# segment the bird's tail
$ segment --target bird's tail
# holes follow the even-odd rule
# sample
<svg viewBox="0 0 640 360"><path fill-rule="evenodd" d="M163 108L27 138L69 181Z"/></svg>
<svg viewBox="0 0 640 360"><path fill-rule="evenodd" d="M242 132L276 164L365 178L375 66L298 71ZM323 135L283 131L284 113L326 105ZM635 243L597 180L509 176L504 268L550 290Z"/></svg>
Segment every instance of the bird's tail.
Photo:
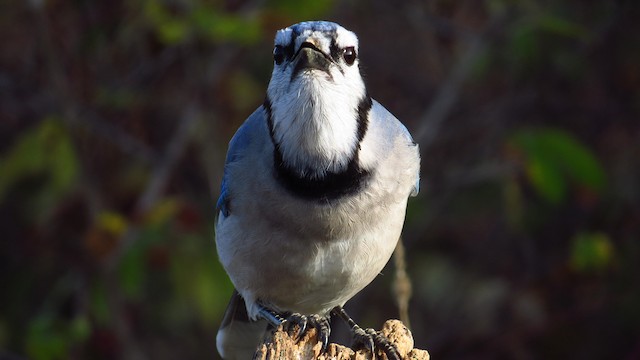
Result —
<svg viewBox="0 0 640 360"><path fill-rule="evenodd" d="M216 337L216 343L218 351L223 359L228 360L241 360L252 359L259 343L263 340L268 324L265 320L253 320L249 319L246 309L245 301L235 289L228 305L223 318L222 323Z"/></svg>

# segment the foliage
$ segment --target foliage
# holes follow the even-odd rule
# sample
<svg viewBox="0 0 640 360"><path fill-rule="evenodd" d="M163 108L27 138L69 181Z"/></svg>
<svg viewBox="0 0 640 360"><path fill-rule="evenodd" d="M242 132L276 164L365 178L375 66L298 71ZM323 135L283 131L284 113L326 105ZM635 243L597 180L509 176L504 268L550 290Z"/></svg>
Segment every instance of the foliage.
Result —
<svg viewBox="0 0 640 360"><path fill-rule="evenodd" d="M549 202L556 204L566 199L568 187L583 187L596 194L602 191L605 185L605 171L590 150L570 135L557 129L546 129L531 129L521 130L512 136L512 145L520 150L526 159L525 168L527 177L538 193ZM569 181L575 182L575 186L570 186Z"/></svg>
<svg viewBox="0 0 640 360"><path fill-rule="evenodd" d="M614 253L611 239L606 234L600 233L579 233L573 240L571 256L571 265L574 270L583 272L590 271L603 271L612 262Z"/></svg>
<svg viewBox="0 0 640 360"><path fill-rule="evenodd" d="M233 287L216 258L214 238L215 206L227 143L238 125L261 103L270 74L273 31L295 22L320 18L337 21L358 33L368 92L406 123L413 134L430 133L432 140L416 135L422 150L421 196L410 201L404 235L408 267L415 291L410 310L416 347L428 349L434 358L635 358L638 353L640 287L634 286L640 273L640 162L640 53L637 38L639 5L629 1L473 0L388 3L384 1L295 1L141 0L132 2L64 1L7 2L0 4L0 31L4 34L0 62L0 222L4 240L0 264L0 357L37 359L214 358L215 333ZM388 270L346 306L364 326L377 328L397 312L388 287L394 269ZM443 114L443 123L433 125L432 108Z"/></svg>
<svg viewBox="0 0 640 360"><path fill-rule="evenodd" d="M260 24L254 19L222 11L204 2L198 2L188 3L185 9L181 9L180 13L176 14L172 13L168 4L155 0L146 0L144 6L144 16L156 33L160 40L168 44L175 44L183 42L192 36L198 36L213 42L221 42L228 41L249 44L256 42L261 34Z"/></svg>
<svg viewBox="0 0 640 360"><path fill-rule="evenodd" d="M25 181L39 179L43 185L35 193L31 193L31 210L35 215L44 213L62 199L75 183L78 169L77 158L69 135L61 122L53 118L47 118L37 124L35 128L25 132L11 148L5 153L0 162L0 171L3 175L0 179L0 202L18 184Z"/></svg>

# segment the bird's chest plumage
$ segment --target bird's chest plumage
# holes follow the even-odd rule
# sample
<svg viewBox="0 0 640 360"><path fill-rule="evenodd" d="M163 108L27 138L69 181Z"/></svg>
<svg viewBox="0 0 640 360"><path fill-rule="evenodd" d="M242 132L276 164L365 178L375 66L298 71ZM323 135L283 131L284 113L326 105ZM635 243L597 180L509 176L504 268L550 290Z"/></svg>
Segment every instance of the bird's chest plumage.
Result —
<svg viewBox="0 0 640 360"><path fill-rule="evenodd" d="M229 256L221 256L230 275L237 289L241 292L246 288L245 296L252 296L265 302L278 309L306 313L322 313L337 305L341 305L370 282L377 275L389 258L400 235L407 197L400 197L376 187L377 173L373 172L371 177L357 194L351 194L332 199L307 199L293 194L278 179L278 175L269 158L261 155L261 161L255 161L262 169L253 167L252 172L238 177L248 180L237 183L248 188L238 189L238 193L248 193L249 187L254 195L250 198L241 197L234 199L231 215L218 224L218 251Z"/></svg>

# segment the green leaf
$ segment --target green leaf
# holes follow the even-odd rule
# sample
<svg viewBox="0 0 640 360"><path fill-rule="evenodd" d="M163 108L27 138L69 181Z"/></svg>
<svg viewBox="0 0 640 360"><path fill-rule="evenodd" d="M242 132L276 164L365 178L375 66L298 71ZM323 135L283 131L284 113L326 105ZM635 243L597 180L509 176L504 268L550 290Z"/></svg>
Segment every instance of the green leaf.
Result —
<svg viewBox="0 0 640 360"><path fill-rule="evenodd" d="M62 193L73 183L78 172L78 161L76 157L75 151L69 138L66 133L58 133L57 143L52 146L47 157L51 178L52 184L54 191Z"/></svg>
<svg viewBox="0 0 640 360"><path fill-rule="evenodd" d="M123 292L129 299L137 300L142 298L148 288L145 286L154 274L150 271L149 264L149 251L155 245L164 242L167 237L167 231L169 227L170 223L145 223L136 234L136 237L123 255L119 262L118 268L119 282ZM166 202L167 205L173 202Z"/></svg>
<svg viewBox="0 0 640 360"><path fill-rule="evenodd" d="M305 2L303 7L301 6L301 2L296 0L270 0L268 6L276 10L279 16L286 16L293 19L314 19L323 18L329 11L333 5L334 1L332 0L318 0Z"/></svg>
<svg viewBox="0 0 640 360"><path fill-rule="evenodd" d="M52 316L44 314L36 317L30 322L26 342L26 350L29 358L36 360L48 360L63 359L67 358L68 346L65 335L56 330L55 326L55 322Z"/></svg>
<svg viewBox="0 0 640 360"><path fill-rule="evenodd" d="M226 41L234 41L246 44L254 43L260 39L262 32L259 22L253 19L225 13L211 7L201 6L194 11L191 15L192 21L200 32L212 40L217 42Z"/></svg>
<svg viewBox="0 0 640 360"><path fill-rule="evenodd" d="M523 23L517 23L513 25L512 29L508 32L509 36L509 40L507 50L507 56L512 59L509 61L515 66L517 71L525 71L535 66L540 60L540 42L539 35L530 23L525 22Z"/></svg>
<svg viewBox="0 0 640 360"><path fill-rule="evenodd" d="M158 0L146 0L144 7L144 15L155 31L160 40L161 41L170 45L179 43L186 39L190 33L190 26L186 20L176 15L171 14Z"/></svg>
<svg viewBox="0 0 640 360"><path fill-rule="evenodd" d="M179 200L175 198L168 197L158 200L144 216L145 224L151 227L156 226L161 226L165 225L176 217L176 215L180 209L181 205Z"/></svg>
<svg viewBox="0 0 640 360"><path fill-rule="evenodd" d="M181 296L180 300L189 306L194 315L208 322L218 321L224 311L233 287L222 267L214 255L215 251L202 251L201 244L207 240L194 236L187 236L183 240L172 259L171 270L171 278L175 288L175 293Z"/></svg>
<svg viewBox="0 0 640 360"><path fill-rule="evenodd" d="M542 30L552 34L564 36L572 38L578 38L583 39L588 35L588 31L582 26L569 20L550 14L546 14L538 19L538 27Z"/></svg>
<svg viewBox="0 0 640 360"><path fill-rule="evenodd" d="M566 133L550 130L547 135L550 146L558 156L558 165L563 167L572 179L582 185L599 193L604 188L606 180L605 172L602 166L591 150L579 142L578 140Z"/></svg>
<svg viewBox="0 0 640 360"><path fill-rule="evenodd" d="M552 203L557 204L565 199L569 184L575 184L588 189L597 194L603 190L606 182L606 177L604 169L591 150L568 133L554 128L533 128L519 131L511 137L511 144L524 154L526 172L528 179L541 196Z"/></svg>
<svg viewBox="0 0 640 360"><path fill-rule="evenodd" d="M69 324L69 340L73 343L80 343L84 341L90 337L92 329L91 328L91 324L89 320L86 316L75 316Z"/></svg>
<svg viewBox="0 0 640 360"><path fill-rule="evenodd" d="M3 173L0 177L0 201L13 184L27 176L43 172L45 168L45 154L39 144L40 133L37 128L22 135L14 146L3 156L0 162L0 173Z"/></svg>
<svg viewBox="0 0 640 360"><path fill-rule="evenodd" d="M239 111L247 111L255 106L255 105L263 95L264 89L263 85L259 83L245 71L237 71L230 77L229 88L230 88L232 104L235 109Z"/></svg>
<svg viewBox="0 0 640 360"><path fill-rule="evenodd" d="M196 34L214 42L232 41L244 44L252 44L259 40L262 34L261 24L255 16L239 15L228 13L214 5L203 3L192 4L183 8L181 12L172 12L163 4L156 0L146 0L144 10L145 16L157 34L160 40L168 44L174 44L182 42L191 35Z"/></svg>
<svg viewBox="0 0 640 360"><path fill-rule="evenodd" d="M580 233L575 236L573 240L570 261L571 268L578 272L599 271L604 269L610 265L614 255L614 249L612 241L607 234L601 233Z"/></svg>
<svg viewBox="0 0 640 360"><path fill-rule="evenodd" d="M0 202L6 193L12 186L28 177L37 176L43 176L47 180L43 189L35 190L35 195L40 194L42 199L47 199L46 203L54 202L72 188L78 174L78 160L70 137L61 122L54 118L47 118L41 122L34 128L23 133L16 143L0 158Z"/></svg>
<svg viewBox="0 0 640 360"><path fill-rule="evenodd" d="M181 42L186 39L189 34L189 28L187 23L179 19L167 19L158 25L157 29L161 40L162 41L168 44L177 44Z"/></svg>
<svg viewBox="0 0 640 360"><path fill-rule="evenodd" d="M108 296L107 291L105 284L101 281L93 281L91 286L90 299L89 305L90 311L89 312L98 324L108 324L111 319L112 313L111 315L107 297Z"/></svg>
<svg viewBox="0 0 640 360"><path fill-rule="evenodd" d="M567 184L562 174L553 162L538 153L534 153L530 155L529 161L526 167L526 172L529 179L532 184L540 194L542 196L551 203L556 204L560 203L565 198L567 190Z"/></svg>
<svg viewBox="0 0 640 360"><path fill-rule="evenodd" d="M127 249L127 250L120 261L118 271L120 285L124 294L131 299L139 299L143 294L143 284L147 274L146 263L146 251L148 247L146 243L139 238Z"/></svg>
<svg viewBox="0 0 640 360"><path fill-rule="evenodd" d="M90 336L91 330L91 326L88 319L83 316L77 316L72 319L63 319L53 313L45 311L34 317L29 323L25 343L26 351L30 359L39 360L46 360L67 359L69 355L69 349L76 344L82 343Z"/></svg>
<svg viewBox="0 0 640 360"><path fill-rule="evenodd" d="M110 109L125 110L129 109L136 101L137 93L131 89L125 88L119 88L113 89L105 86L101 86L96 89L95 102L100 105L110 108Z"/></svg>
<svg viewBox="0 0 640 360"><path fill-rule="evenodd" d="M127 297L131 299L136 299L140 297L142 293L141 285L143 283L145 272L143 260L141 252L137 251L133 252L133 251L124 256L120 264L119 271L120 287L121 285L122 290Z"/></svg>
<svg viewBox="0 0 640 360"><path fill-rule="evenodd" d="M96 220L99 228L104 231L115 236L120 236L126 231L128 224L127 219L122 215L116 212L106 211L101 211L97 216Z"/></svg>

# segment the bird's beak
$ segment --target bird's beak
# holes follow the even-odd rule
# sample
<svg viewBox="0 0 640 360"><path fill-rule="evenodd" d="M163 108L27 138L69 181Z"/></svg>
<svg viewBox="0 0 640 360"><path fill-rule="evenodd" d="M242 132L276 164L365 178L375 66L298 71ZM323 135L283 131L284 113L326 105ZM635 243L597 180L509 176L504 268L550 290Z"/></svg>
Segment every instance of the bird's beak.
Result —
<svg viewBox="0 0 640 360"><path fill-rule="evenodd" d="M330 68L332 62L330 57L322 52L315 44L312 38L303 43L295 56L296 64L293 73L295 77L300 71L314 69L322 71L330 74L329 68Z"/></svg>

